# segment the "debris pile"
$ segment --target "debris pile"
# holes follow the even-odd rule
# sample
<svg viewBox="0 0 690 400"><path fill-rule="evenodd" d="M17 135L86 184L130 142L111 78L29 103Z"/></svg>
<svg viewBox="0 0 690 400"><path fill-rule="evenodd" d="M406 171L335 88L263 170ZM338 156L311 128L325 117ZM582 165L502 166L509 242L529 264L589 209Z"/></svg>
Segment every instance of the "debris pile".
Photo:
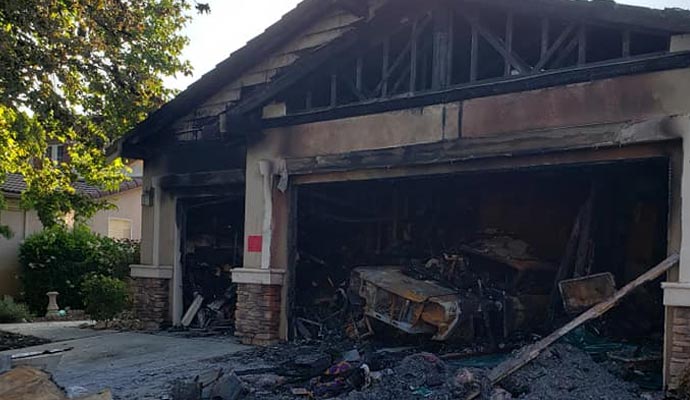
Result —
<svg viewBox="0 0 690 400"><path fill-rule="evenodd" d="M557 399L561 400L604 399L629 400L645 398L634 383L626 382L613 375L604 367L596 362L586 353L570 345L564 344L557 344L547 350L531 364L513 375L502 382L501 386L517 398L531 400L546 400Z"/></svg>
<svg viewBox="0 0 690 400"><path fill-rule="evenodd" d="M37 337L21 335L3 331L0 331L0 351L16 349L40 345L45 344L51 341L43 339Z"/></svg>
<svg viewBox="0 0 690 400"><path fill-rule="evenodd" d="M334 262L306 253L301 255L300 268L305 279L298 282L298 293L310 293L298 298L297 316L294 321L294 336L303 339L322 339L344 333L352 339L363 339L375 333L372 320L408 334L427 335L438 341L453 341L476 342L477 338L493 345L514 333L534 328L536 321L544 321L549 311L550 286L540 281L552 278L557 268L552 264L538 259L526 242L504 232L491 231L481 233L459 245L455 249L429 258L400 257L397 264L386 263L355 267Z"/></svg>
<svg viewBox="0 0 690 400"><path fill-rule="evenodd" d="M535 360L494 387L488 378L492 362L479 357L456 358L427 352L415 352L414 348L383 350L351 350L331 356L320 347L310 346L280 345L269 349L257 349L235 355L218 363L232 365L241 360L247 365L268 360L262 367L250 368L238 366L232 374L233 396L222 399L241 400L335 399L348 400L410 400L424 398L435 400L466 399L505 400L517 399L532 400L575 400L585 399L646 400L663 398L659 392L643 392L636 384L627 382L610 372L605 364L596 363L585 351L568 344L556 344L543 353ZM204 379L197 376L183 384L197 389L194 393L209 392ZM173 386L176 394L171 398L175 400L194 400L212 398L205 394L200 397L183 397L179 388L181 384L177 382Z"/></svg>

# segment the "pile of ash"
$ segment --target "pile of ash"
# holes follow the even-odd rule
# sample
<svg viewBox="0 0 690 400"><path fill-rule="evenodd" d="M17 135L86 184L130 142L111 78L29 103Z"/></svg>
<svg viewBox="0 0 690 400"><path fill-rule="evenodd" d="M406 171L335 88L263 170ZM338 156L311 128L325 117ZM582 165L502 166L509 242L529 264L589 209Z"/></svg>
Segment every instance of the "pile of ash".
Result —
<svg viewBox="0 0 690 400"><path fill-rule="evenodd" d="M408 400L424 398L434 400L464 399L474 393L479 400L509 400L513 399L536 400L659 400L664 398L660 392L645 392L634 383L627 382L610 372L604 364L597 363L586 352L568 344L556 344L545 351L535 360L506 379L497 387L490 386L486 377L491 367L478 362L474 367L467 367L443 356L410 348L392 353L367 349L329 351L322 347L283 345L268 349L255 349L222 362L224 368L233 368L242 383L244 394L236 399L254 400L258 399L277 400L317 398L329 398L347 400ZM472 365L472 359L462 359L464 365Z"/></svg>

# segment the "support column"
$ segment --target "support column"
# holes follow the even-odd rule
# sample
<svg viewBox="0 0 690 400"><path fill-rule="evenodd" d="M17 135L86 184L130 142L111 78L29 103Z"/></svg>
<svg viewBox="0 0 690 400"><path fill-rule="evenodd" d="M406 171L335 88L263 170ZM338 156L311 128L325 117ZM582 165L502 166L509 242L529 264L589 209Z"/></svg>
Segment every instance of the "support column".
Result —
<svg viewBox="0 0 690 400"><path fill-rule="evenodd" d="M170 321L169 314L169 310L170 282L173 276L173 271L172 267L158 267L147 265L130 265L130 289L132 297L134 312L136 318L142 321L146 330L158 330L164 324Z"/></svg>
<svg viewBox="0 0 690 400"><path fill-rule="evenodd" d="M176 250L175 233L175 200L162 191L157 178L152 178L151 185L142 196L142 206L147 215L146 221L151 225L150 236L144 236L150 240L151 246L146 253L142 249L142 262L146 265L131 265L130 270L132 299L135 313L138 319L143 320L146 330L158 330L162 324L178 324L181 305L181 301L176 300L181 296L181 273L173 268Z"/></svg>
<svg viewBox="0 0 690 400"><path fill-rule="evenodd" d="M669 272L667 282L661 283L664 290L664 300L666 321L665 325L664 362L664 383L666 388L670 390L677 389L681 381L686 374L690 374L690 235L686 233L690 231L690 120L686 117L673 118L668 127L669 133L682 137L682 149L673 154L671 160L671 171L669 227L669 252L680 251L680 260L678 268Z"/></svg>
<svg viewBox="0 0 690 400"><path fill-rule="evenodd" d="M238 298L235 319L235 334L244 344L269 345L287 339L284 323L285 310L283 293L288 261L288 229L289 211L288 196L276 187L274 179L278 169L272 161L263 160L247 171L245 220L245 264L242 268L233 270L232 276L233 282L238 284Z"/></svg>

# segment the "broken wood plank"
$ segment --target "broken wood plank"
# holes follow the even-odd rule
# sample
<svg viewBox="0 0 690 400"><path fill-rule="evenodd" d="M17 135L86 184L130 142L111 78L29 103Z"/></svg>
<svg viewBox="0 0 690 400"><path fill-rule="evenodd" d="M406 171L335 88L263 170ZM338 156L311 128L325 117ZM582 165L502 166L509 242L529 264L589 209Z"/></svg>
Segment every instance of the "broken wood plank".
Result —
<svg viewBox="0 0 690 400"><path fill-rule="evenodd" d="M332 107L336 107L337 105L337 87L338 77L336 73L335 72L331 74L330 85L330 106Z"/></svg>
<svg viewBox="0 0 690 400"><path fill-rule="evenodd" d="M357 58L356 62L355 71L355 86L357 90L357 91L361 92L363 89L363 58L360 54Z"/></svg>
<svg viewBox="0 0 690 400"><path fill-rule="evenodd" d="M411 93L415 92L417 84L416 77L417 79L417 70L418 48L419 30L418 23L418 19L413 22L412 32L411 34L412 38L410 58L409 90L410 94Z"/></svg>
<svg viewBox="0 0 690 400"><path fill-rule="evenodd" d="M550 31L550 21L548 17L543 17L541 24L541 38L540 61L544 59L549 49Z"/></svg>
<svg viewBox="0 0 690 400"><path fill-rule="evenodd" d="M390 72L389 65L390 47L390 43L389 39L386 39L383 44L382 49L382 79L377 88L374 92L377 93L380 88L381 97L386 97L388 90L388 76Z"/></svg>
<svg viewBox="0 0 690 400"><path fill-rule="evenodd" d="M50 355L62 353L73 350L75 347L69 347L65 348L57 349L52 349L41 351L27 352L23 353L19 353L11 355L11 360L16 360L34 357L42 355Z"/></svg>
<svg viewBox="0 0 690 400"><path fill-rule="evenodd" d="M579 65L585 64L587 61L586 56L587 58L587 26L583 24L580 28L578 35L579 36L578 62Z"/></svg>
<svg viewBox="0 0 690 400"><path fill-rule="evenodd" d="M631 30L627 29L623 31L622 44L622 55L625 59L626 58L630 56L631 44Z"/></svg>
<svg viewBox="0 0 690 400"><path fill-rule="evenodd" d="M537 342L524 348L517 356L508 360L494 368L488 375L491 383L495 385L536 358L544 350L552 344L576 328L589 321L601 316L618 304L621 300L642 285L659 277L678 263L679 259L678 254L674 253L663 261L620 289L608 300L598 304L574 319L563 327Z"/></svg>
<svg viewBox="0 0 690 400"><path fill-rule="evenodd" d="M433 26L432 72L431 80L433 89L437 89L445 87L449 84L448 79L448 54L450 50L450 37L451 15L446 8L441 7L436 9L432 12Z"/></svg>
<svg viewBox="0 0 690 400"><path fill-rule="evenodd" d="M185 327L189 327L191 324L194 318L200 309L204 299L203 296L197 294L195 298L185 314L182 319L181 324Z"/></svg>
<svg viewBox="0 0 690 400"><path fill-rule="evenodd" d="M532 69L521 57L507 48L506 44L503 40L481 24L478 19L470 16L465 16L466 20L471 24L473 37L474 38L475 31L481 35L504 59L505 62L508 63L520 71L520 73L529 73Z"/></svg>
<svg viewBox="0 0 690 400"><path fill-rule="evenodd" d="M506 50L511 54L513 50L513 42L514 20L514 14L511 12L509 12L506 17L505 38L505 42ZM512 67L510 62L506 58L504 61L504 76L510 76L512 71Z"/></svg>
<svg viewBox="0 0 690 400"><path fill-rule="evenodd" d="M470 61L470 75L469 79L471 83L478 79L478 68L479 46L479 35L476 23L471 23L471 38ZM478 21L479 17L476 13L470 14L471 21Z"/></svg>
<svg viewBox="0 0 690 400"><path fill-rule="evenodd" d="M564 278L579 277L587 275L586 271L590 269L588 265L590 258L589 256L592 245L592 227L594 215L594 205L596 197L597 188L595 184L592 183L587 201L585 204L583 212L583 218L581 221L578 245L575 260L575 264L572 276L567 276Z"/></svg>
<svg viewBox="0 0 690 400"><path fill-rule="evenodd" d="M551 299L549 313L548 317L550 321L553 321L558 303L559 287L558 289L559 282L571 276L572 272L571 266L573 265L579 240L580 228L586 205L583 205L577 215L567 243L565 253L561 261L555 278L554 283L550 297Z"/></svg>
<svg viewBox="0 0 690 400"><path fill-rule="evenodd" d="M559 36L550 48L542 56L540 60L534 68L534 71L538 72L547 65L547 64L568 38L573 31L577 28L575 23L571 23Z"/></svg>

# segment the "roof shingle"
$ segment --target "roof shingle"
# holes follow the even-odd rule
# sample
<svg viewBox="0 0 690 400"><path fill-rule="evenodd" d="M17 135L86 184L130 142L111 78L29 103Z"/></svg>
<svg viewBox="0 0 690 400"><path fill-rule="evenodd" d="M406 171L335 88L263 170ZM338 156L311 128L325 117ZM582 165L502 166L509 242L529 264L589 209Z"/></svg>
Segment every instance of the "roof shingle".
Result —
<svg viewBox="0 0 690 400"><path fill-rule="evenodd" d="M119 189L115 191L106 191L82 181L75 182L74 187L79 192L87 195L92 198L100 198L134 189L142 186L142 178L133 178L130 180L126 181L121 184ZM7 174L4 181L0 186L1 191L6 194L21 194L28 188L22 176L18 174Z"/></svg>

